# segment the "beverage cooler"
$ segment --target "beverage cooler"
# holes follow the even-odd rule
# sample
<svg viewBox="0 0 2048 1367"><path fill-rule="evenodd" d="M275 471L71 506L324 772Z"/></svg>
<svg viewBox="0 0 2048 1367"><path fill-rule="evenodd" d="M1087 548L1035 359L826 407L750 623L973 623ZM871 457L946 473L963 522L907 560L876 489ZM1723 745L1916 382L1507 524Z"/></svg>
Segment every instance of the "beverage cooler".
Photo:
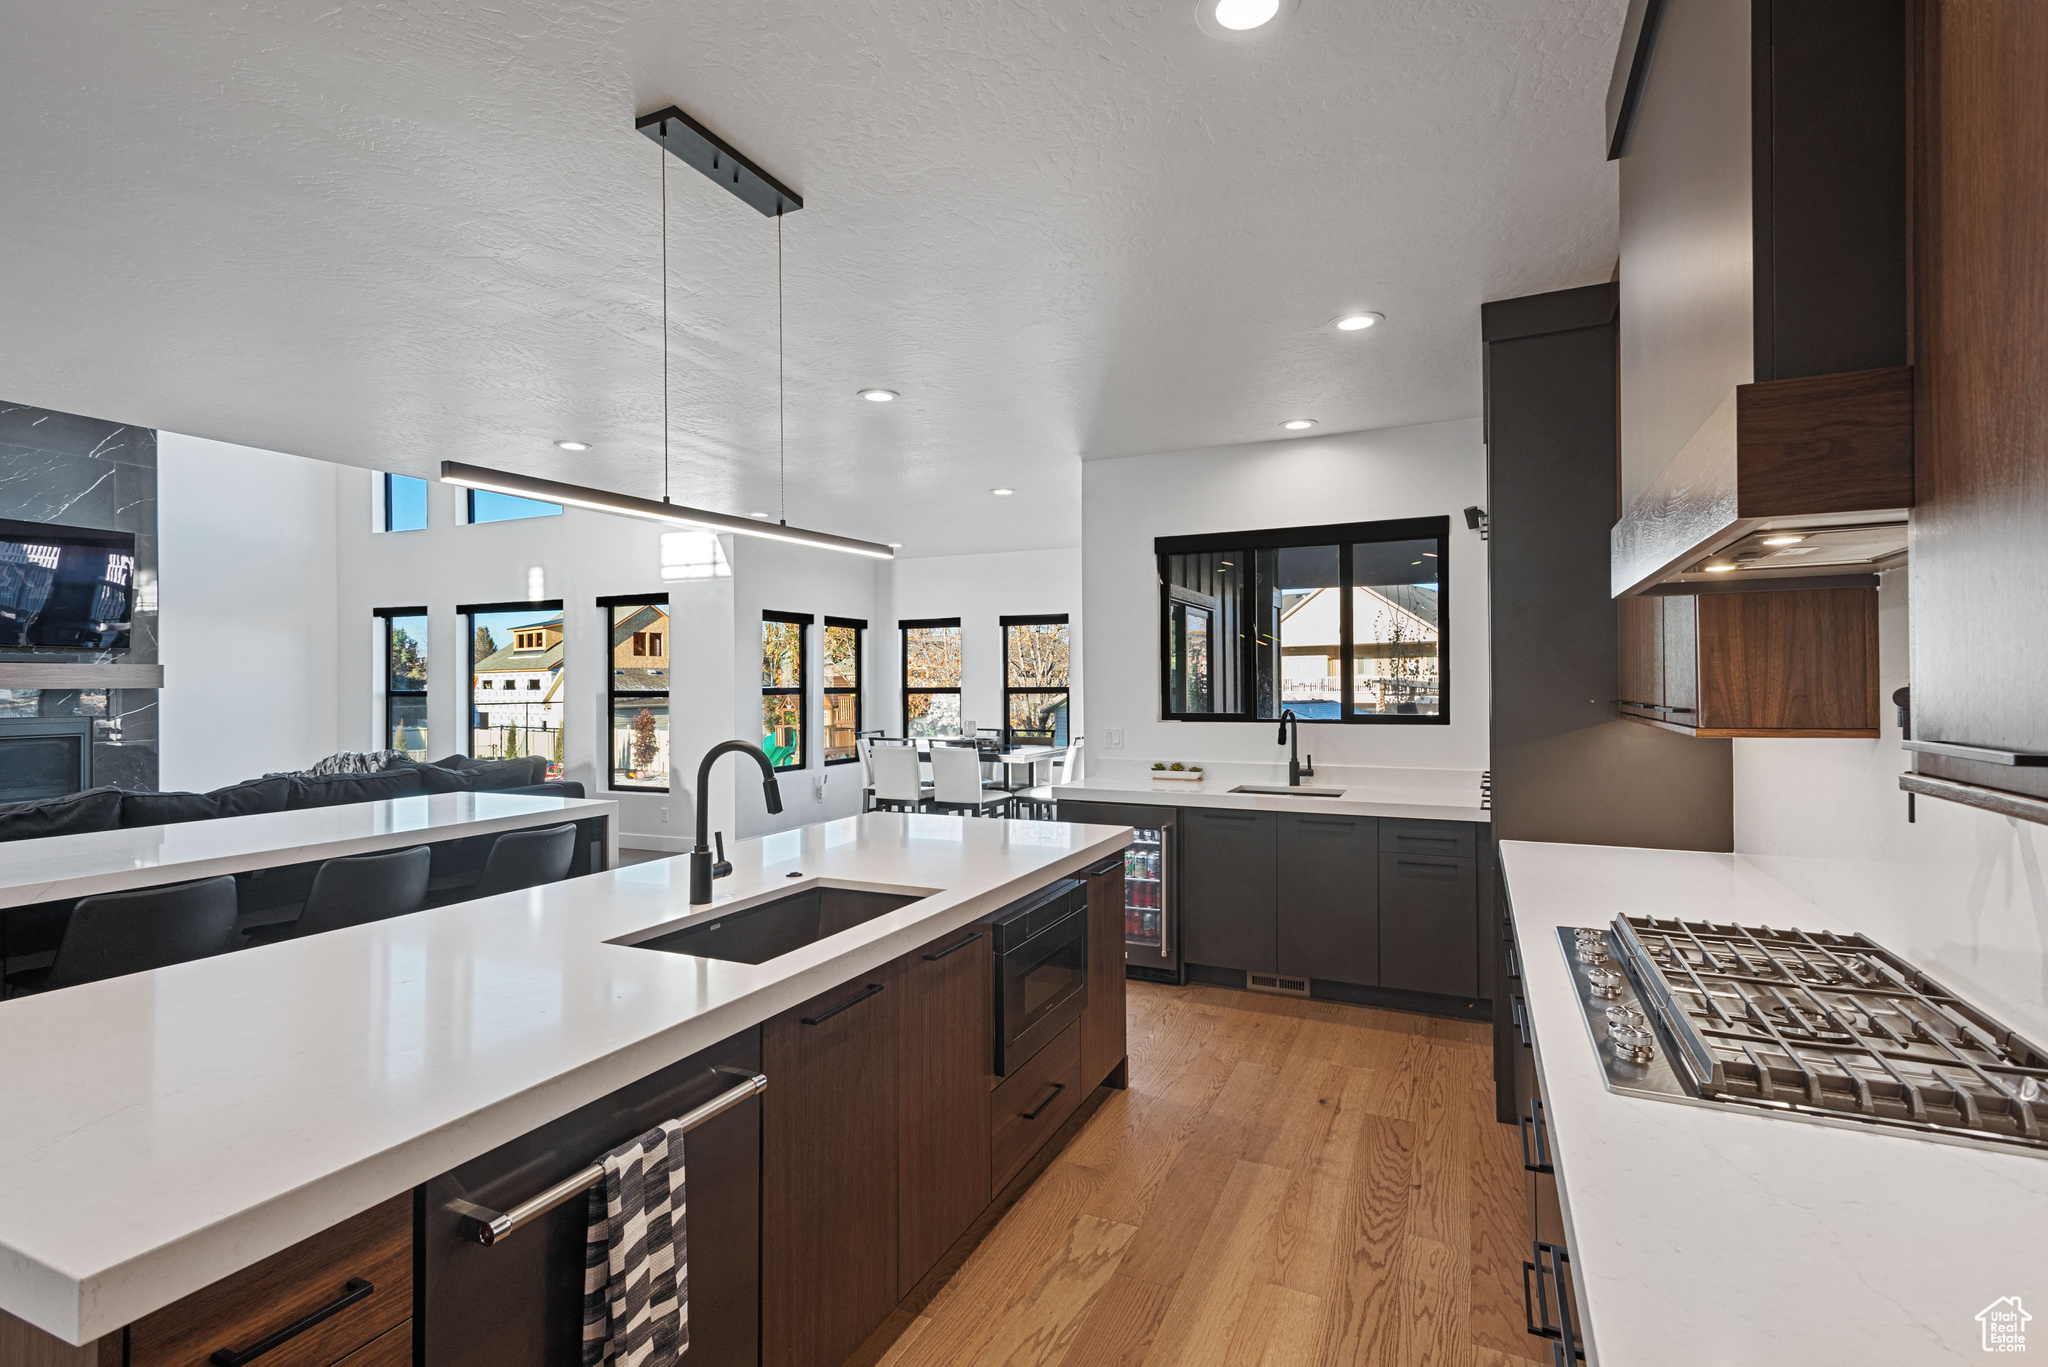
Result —
<svg viewBox="0 0 2048 1367"><path fill-rule="evenodd" d="M1133 827L1135 836L1125 855L1125 957L1128 976L1177 983L1181 980L1178 895L1177 808L1159 806L1081 802L1062 799L1058 804L1058 820Z"/></svg>

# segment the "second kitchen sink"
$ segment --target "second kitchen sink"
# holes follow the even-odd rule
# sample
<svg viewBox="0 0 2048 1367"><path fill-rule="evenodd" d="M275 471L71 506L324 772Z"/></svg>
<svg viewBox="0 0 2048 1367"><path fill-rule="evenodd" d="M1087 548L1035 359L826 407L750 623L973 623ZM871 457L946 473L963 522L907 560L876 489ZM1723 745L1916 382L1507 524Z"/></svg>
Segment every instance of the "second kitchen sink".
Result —
<svg viewBox="0 0 2048 1367"><path fill-rule="evenodd" d="M1228 792L1240 794L1333 798L1343 797L1346 789L1320 787L1246 784L1230 788Z"/></svg>
<svg viewBox="0 0 2048 1367"><path fill-rule="evenodd" d="M929 894L903 894L818 886L634 944L638 948L752 964L763 963L885 914Z"/></svg>

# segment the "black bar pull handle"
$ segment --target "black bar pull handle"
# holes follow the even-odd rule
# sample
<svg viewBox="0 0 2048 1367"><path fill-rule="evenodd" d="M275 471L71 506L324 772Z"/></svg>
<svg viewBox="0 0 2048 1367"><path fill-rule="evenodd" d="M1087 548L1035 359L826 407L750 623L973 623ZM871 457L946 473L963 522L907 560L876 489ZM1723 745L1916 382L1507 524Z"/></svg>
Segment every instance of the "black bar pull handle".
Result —
<svg viewBox="0 0 2048 1367"><path fill-rule="evenodd" d="M1542 1113L1541 1098L1531 1097L1529 1111L1519 1120L1525 1171L1552 1175L1555 1170L1550 1154Z"/></svg>
<svg viewBox="0 0 2048 1367"><path fill-rule="evenodd" d="M844 1002L813 1017L801 1017L801 1024L808 1026L816 1026L836 1015L883 991L885 984L869 983L865 990Z"/></svg>
<svg viewBox="0 0 2048 1367"><path fill-rule="evenodd" d="M1120 853L1118 855L1098 865L1085 871L1088 876L1098 876L1105 875L1125 866L1124 856Z"/></svg>
<svg viewBox="0 0 2048 1367"><path fill-rule="evenodd" d="M1052 1092L1031 1111L1019 1113L1021 1119L1034 1120L1065 1090L1066 1083L1052 1083Z"/></svg>
<svg viewBox="0 0 2048 1367"><path fill-rule="evenodd" d="M241 1367L311 1329L337 1313L369 1297L374 1291L373 1282L357 1277L346 1282L341 1296L298 1321L267 1336L243 1350L223 1348L211 1353L210 1361L217 1367Z"/></svg>
<svg viewBox="0 0 2048 1367"><path fill-rule="evenodd" d="M970 944L983 938L982 932L976 931L970 933L964 938L956 943L934 953L928 953L921 956L924 961L932 962L940 960L954 953ZM880 990L879 985L874 990Z"/></svg>

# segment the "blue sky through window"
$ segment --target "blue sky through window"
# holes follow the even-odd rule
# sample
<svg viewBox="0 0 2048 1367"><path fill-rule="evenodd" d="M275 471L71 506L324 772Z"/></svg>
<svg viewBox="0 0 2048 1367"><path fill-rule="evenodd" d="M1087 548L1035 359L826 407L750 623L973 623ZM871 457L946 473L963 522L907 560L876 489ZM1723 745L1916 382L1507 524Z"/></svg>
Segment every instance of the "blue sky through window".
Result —
<svg viewBox="0 0 2048 1367"><path fill-rule="evenodd" d="M535 500L484 490L469 491L470 522L483 523L555 515L563 511L562 505Z"/></svg>
<svg viewBox="0 0 2048 1367"><path fill-rule="evenodd" d="M420 478L387 473L385 477L386 491L386 531L408 531L425 529L428 521L427 500L427 482Z"/></svg>

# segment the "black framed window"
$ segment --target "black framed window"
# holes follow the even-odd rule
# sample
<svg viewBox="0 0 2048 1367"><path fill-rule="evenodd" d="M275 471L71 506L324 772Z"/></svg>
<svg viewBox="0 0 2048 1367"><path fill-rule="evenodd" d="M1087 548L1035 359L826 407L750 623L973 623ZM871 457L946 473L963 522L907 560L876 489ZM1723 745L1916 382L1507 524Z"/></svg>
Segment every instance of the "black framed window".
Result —
<svg viewBox="0 0 2048 1367"><path fill-rule="evenodd" d="M961 619L957 618L899 620L902 641L904 698L904 736L915 737L961 734L962 725L961 704L962 657Z"/></svg>
<svg viewBox="0 0 2048 1367"><path fill-rule="evenodd" d="M807 637L812 615L764 611L762 615L762 749L776 770L805 768L804 703L807 680Z"/></svg>
<svg viewBox="0 0 2048 1367"><path fill-rule="evenodd" d="M385 711L384 748L402 751L416 760L425 760L428 746L427 713L428 663L428 610L424 606L375 609L383 628L385 668Z"/></svg>
<svg viewBox="0 0 2048 1367"><path fill-rule="evenodd" d="M670 705L672 642L667 594L601 597L596 603L609 622L606 669L609 746L609 787L622 791L667 792L670 786Z"/></svg>
<svg viewBox="0 0 2048 1367"><path fill-rule="evenodd" d="M383 530L392 532L422 530L428 526L428 485L424 479L386 472L382 477Z"/></svg>
<svg viewBox="0 0 2048 1367"><path fill-rule="evenodd" d="M867 622L828 616L823 619L822 640L822 688L824 739L823 764L828 765L851 763L858 760L857 743L863 708L862 683L862 645Z"/></svg>
<svg viewBox="0 0 2048 1367"><path fill-rule="evenodd" d="M1289 709L1303 720L1377 724L1448 724L1448 567L1450 518L1444 516L1158 539L1162 716L1165 720L1270 721Z"/></svg>
<svg viewBox="0 0 2048 1367"><path fill-rule="evenodd" d="M563 601L561 600L459 605L469 642L470 723L467 737L470 756L481 759L540 757L548 759L548 779L561 779L565 764L563 668L565 649Z"/></svg>
<svg viewBox="0 0 2048 1367"><path fill-rule="evenodd" d="M1065 745L1068 738L1071 640L1068 614L1001 617L1005 656L1004 721L1012 741Z"/></svg>

